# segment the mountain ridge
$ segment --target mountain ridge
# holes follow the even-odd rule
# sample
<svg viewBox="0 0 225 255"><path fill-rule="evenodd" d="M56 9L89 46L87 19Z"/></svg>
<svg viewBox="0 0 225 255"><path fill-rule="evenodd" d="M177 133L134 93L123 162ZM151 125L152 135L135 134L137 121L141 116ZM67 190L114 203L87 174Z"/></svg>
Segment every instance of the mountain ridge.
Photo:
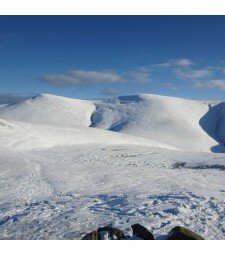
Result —
<svg viewBox="0 0 225 255"><path fill-rule="evenodd" d="M32 124L50 125L56 127L62 127L77 128L88 127L95 128L122 133L168 145L167 146L184 150L223 152L224 148L225 134L225 103L217 101L204 101L192 100L174 97L170 97L152 94L140 94L115 97L111 99L101 100L87 100L67 98L43 93L14 104L4 105L0 107L0 116L10 120L25 122Z"/></svg>

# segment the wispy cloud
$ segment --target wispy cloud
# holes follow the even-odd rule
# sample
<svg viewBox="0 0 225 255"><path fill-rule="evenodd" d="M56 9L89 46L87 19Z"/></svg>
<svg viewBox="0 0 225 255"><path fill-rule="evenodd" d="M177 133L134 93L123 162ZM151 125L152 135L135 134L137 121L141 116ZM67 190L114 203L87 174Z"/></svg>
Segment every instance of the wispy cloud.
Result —
<svg viewBox="0 0 225 255"><path fill-rule="evenodd" d="M212 71L207 69L203 69L191 70L192 69L181 70L177 69L179 70L175 70L175 75L180 78L183 79L195 79L204 78L210 76L212 73Z"/></svg>
<svg viewBox="0 0 225 255"><path fill-rule="evenodd" d="M128 78L131 82L139 84L143 84L151 82L152 78L151 80L150 74L149 72L142 70L134 70L136 71L131 71L128 73L128 77L123 77L126 79Z"/></svg>
<svg viewBox="0 0 225 255"><path fill-rule="evenodd" d="M182 58L183 59L178 59L172 60L170 61L171 65L181 67L189 67L194 65L194 64L190 59Z"/></svg>
<svg viewBox="0 0 225 255"><path fill-rule="evenodd" d="M131 71L120 73L111 70L109 71L103 71L81 70L73 70L67 73L63 74L50 74L39 77L38 79L43 82L47 83L51 85L60 86L89 86L107 84L117 83L130 84L145 84L151 81L150 73L136 69Z"/></svg>
<svg viewBox="0 0 225 255"><path fill-rule="evenodd" d="M108 96L113 96L121 94L121 91L117 89L107 89L103 91L102 90L101 95Z"/></svg>
<svg viewBox="0 0 225 255"><path fill-rule="evenodd" d="M40 77L39 76L39 80L56 86L64 86L68 85L72 86L91 85L97 85L109 83L117 83L122 82L122 76L119 74L113 71L95 71L77 70L73 70L65 74L51 74Z"/></svg>
<svg viewBox="0 0 225 255"><path fill-rule="evenodd" d="M181 89L182 87L183 86L179 86L172 84L174 83L164 83L160 84L160 88L161 87L171 91L175 91Z"/></svg>
<svg viewBox="0 0 225 255"><path fill-rule="evenodd" d="M169 60L166 62L154 64L149 67L150 68L172 68L177 67L186 68L190 67L194 65L194 61L193 63L190 59L184 58L181 58L177 59L173 59Z"/></svg>
<svg viewBox="0 0 225 255"><path fill-rule="evenodd" d="M160 63L151 65L149 68L151 70L155 68L164 68L171 67L171 63L169 62L163 62L165 63Z"/></svg>
<svg viewBox="0 0 225 255"><path fill-rule="evenodd" d="M211 80L202 82L198 82L194 85L197 87L202 88L210 88L208 89L212 88L211 89L215 88L225 91L225 79L214 79L216 80Z"/></svg>
<svg viewBox="0 0 225 255"><path fill-rule="evenodd" d="M212 73L216 70L222 71L220 72L225 72L225 68L215 67L207 67L196 69L196 65L192 60L185 58L178 58L180 59L176 59L168 60L167 62L155 64L156 65L151 65L151 70L154 70L154 68L167 70L167 72L172 72L171 75L177 78L179 78L183 80L190 80L206 78L214 74ZM141 68L144 70L144 67Z"/></svg>
<svg viewBox="0 0 225 255"><path fill-rule="evenodd" d="M148 66L142 66L132 70L124 72L119 72L112 70L104 70L100 71L90 70L73 70L66 73L58 74L49 74L39 77L40 81L56 86L68 86L83 87L96 86L110 84L119 84L129 86L144 85L155 86L167 89L168 90L174 90L179 89L185 86L208 88L212 88L224 90L225 79L224 75L225 71L225 66L201 66L187 58L181 58L177 59L171 59L161 63L152 64ZM119 94L119 91L114 89L107 89L102 92L103 95L114 95ZM170 84L166 86L162 84Z"/></svg>

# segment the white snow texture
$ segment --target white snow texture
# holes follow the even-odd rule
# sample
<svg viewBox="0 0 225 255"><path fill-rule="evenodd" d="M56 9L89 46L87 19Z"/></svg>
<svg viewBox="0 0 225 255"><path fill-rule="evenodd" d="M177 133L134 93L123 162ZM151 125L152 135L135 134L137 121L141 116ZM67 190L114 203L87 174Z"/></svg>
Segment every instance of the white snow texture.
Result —
<svg viewBox="0 0 225 255"><path fill-rule="evenodd" d="M126 234L131 235L131 225L138 222L151 230L157 239L164 239L173 226L179 225L187 227L201 235L206 239L225 239L225 102L198 101L147 94L124 96L106 100L78 100L46 94L42 94L34 97L10 104L0 104L0 239L81 239L84 234L106 225L121 228Z"/></svg>

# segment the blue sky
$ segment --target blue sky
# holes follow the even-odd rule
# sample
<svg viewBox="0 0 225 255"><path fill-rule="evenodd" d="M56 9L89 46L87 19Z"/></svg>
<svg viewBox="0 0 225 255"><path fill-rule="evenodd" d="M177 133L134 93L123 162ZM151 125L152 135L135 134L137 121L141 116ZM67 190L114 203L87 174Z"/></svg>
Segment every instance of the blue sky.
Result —
<svg viewBox="0 0 225 255"><path fill-rule="evenodd" d="M48 93L77 98L99 98L110 97L122 94L151 93L195 99L209 99L224 100L225 90L225 16L0 16L0 94L7 94L30 95L42 93Z"/></svg>

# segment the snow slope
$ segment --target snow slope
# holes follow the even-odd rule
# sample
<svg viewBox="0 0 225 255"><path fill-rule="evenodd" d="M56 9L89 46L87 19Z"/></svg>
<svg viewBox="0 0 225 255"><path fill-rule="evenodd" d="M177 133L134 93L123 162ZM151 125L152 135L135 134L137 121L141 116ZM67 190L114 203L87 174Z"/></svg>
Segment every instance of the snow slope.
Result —
<svg viewBox="0 0 225 255"><path fill-rule="evenodd" d="M223 153L211 153L223 151L225 119L224 114L224 103L214 102L203 102L151 95L126 96L103 101L92 101L71 99L45 94L33 98L0 107L0 239L80 239L84 234L101 226L110 225L123 229L126 234L131 234L131 224L139 223L149 228L159 240L164 238L171 228L178 224L191 228L208 239L225 239L225 158Z"/></svg>
<svg viewBox="0 0 225 255"><path fill-rule="evenodd" d="M57 126L32 124L24 122L14 121L8 121L4 119L0 118L0 132L1 136L2 148L7 148L12 150L17 149L30 150L45 149L50 148L56 146L65 146L87 144L126 144L141 145L157 147L163 148L174 149L172 146L168 146L161 143L143 139L144 138L127 135L104 130L94 129L87 127L81 127L77 126L71 127L65 127Z"/></svg>
<svg viewBox="0 0 225 255"><path fill-rule="evenodd" d="M15 104L3 105L0 109L0 117L4 117L6 119L4 120L0 118L1 123L6 123L7 120L10 121L14 128L1 128L2 132L3 146L9 146L14 147L19 145L26 149L41 148L45 148L60 145L65 145L93 143L125 144L139 144L151 146L158 146L164 148L176 149L174 147L156 141L146 140L140 137L132 136L98 129L88 128L91 124L91 118L96 106L93 101L71 99L47 94L42 94Z"/></svg>
<svg viewBox="0 0 225 255"><path fill-rule="evenodd" d="M131 225L138 222L150 229L157 239L163 239L173 226L180 225L185 226L197 232L207 239L225 239L225 180L225 172L216 166L225 165L224 155L220 154L183 152L137 145L86 145L75 146L61 146L32 151L16 150L0 150L1 172L0 185L1 189L0 198L0 239L79 239L85 234L101 226L110 225L123 229L126 234L131 234ZM178 162L187 162L189 167L173 167ZM191 164L199 168L190 168Z"/></svg>
<svg viewBox="0 0 225 255"><path fill-rule="evenodd" d="M83 126L90 126L90 117L95 107L92 101L72 99L48 94L41 94L31 98L14 104L10 104L6 106L0 108L0 117L4 117L8 119L16 120L26 122L38 124L50 125L66 127Z"/></svg>
<svg viewBox="0 0 225 255"><path fill-rule="evenodd" d="M15 120L29 123L71 128L80 127L91 127L124 133L137 137L141 137L149 140L154 144L158 143L166 145L168 147L191 151L204 151L225 152L223 144L225 141L225 107L224 103L217 102L199 101L154 95L143 95L123 96L109 100L101 101L102 100L94 101L72 99L46 94L42 94L35 97L11 105L1 106L0 111L0 117L4 117L10 120Z"/></svg>
<svg viewBox="0 0 225 255"><path fill-rule="evenodd" d="M225 110L225 106L223 105L214 110L204 121L200 121L209 112L209 104L212 108L220 102L209 102L189 100L177 98L154 95L144 95L123 96L110 100L99 102L97 102L96 110L92 117L93 128L94 127L125 133L157 141L183 150L206 151L210 151L212 147L217 146L225 138L225 132L221 125L218 131L218 127L222 117L224 121L224 114L220 117L221 113L220 112Z"/></svg>

